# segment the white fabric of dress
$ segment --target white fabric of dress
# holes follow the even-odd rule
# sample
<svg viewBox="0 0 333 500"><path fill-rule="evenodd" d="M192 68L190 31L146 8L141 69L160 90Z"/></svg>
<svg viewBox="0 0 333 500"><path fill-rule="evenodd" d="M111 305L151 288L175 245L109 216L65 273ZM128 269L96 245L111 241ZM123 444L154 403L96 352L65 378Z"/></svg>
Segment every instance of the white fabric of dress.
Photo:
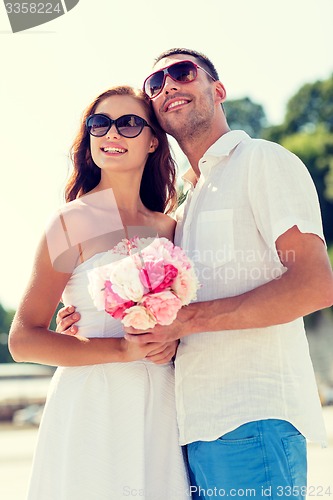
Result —
<svg viewBox="0 0 333 500"><path fill-rule="evenodd" d="M159 365L144 360L128 363L113 363L73 367L58 367L51 382L35 450L27 500L123 500L127 498L138 498L146 500L189 500L189 487L182 449L178 443L178 432L175 407L174 370L172 363ZM65 304L74 304L81 315L79 326L81 335L88 337L122 337L123 331L121 323L95 307L88 291L88 271L100 263L108 252L103 252L87 260L76 268L67 285L63 297Z"/></svg>

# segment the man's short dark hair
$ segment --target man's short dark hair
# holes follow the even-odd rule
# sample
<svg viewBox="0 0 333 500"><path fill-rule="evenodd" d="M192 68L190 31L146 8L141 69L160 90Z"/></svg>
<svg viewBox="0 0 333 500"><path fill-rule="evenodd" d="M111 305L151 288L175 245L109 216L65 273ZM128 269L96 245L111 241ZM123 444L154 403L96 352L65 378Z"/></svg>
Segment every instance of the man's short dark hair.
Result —
<svg viewBox="0 0 333 500"><path fill-rule="evenodd" d="M220 80L218 73L214 65L210 59L204 54L200 52L191 49L181 48L174 48L163 52L155 59L154 64L155 65L162 59L166 58L173 55L179 55L177 54L188 55L193 56L198 61L199 65L205 69L215 80ZM222 110L225 114L225 110L223 104L221 103Z"/></svg>

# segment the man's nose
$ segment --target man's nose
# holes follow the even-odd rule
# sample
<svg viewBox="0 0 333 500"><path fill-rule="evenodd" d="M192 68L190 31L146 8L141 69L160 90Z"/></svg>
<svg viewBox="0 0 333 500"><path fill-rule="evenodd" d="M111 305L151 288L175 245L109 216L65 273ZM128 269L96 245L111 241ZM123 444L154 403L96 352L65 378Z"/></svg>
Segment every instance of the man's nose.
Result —
<svg viewBox="0 0 333 500"><path fill-rule="evenodd" d="M169 75L166 75L165 81L164 83L163 92L166 94L170 93L170 92L179 90L179 87L178 82L174 81Z"/></svg>

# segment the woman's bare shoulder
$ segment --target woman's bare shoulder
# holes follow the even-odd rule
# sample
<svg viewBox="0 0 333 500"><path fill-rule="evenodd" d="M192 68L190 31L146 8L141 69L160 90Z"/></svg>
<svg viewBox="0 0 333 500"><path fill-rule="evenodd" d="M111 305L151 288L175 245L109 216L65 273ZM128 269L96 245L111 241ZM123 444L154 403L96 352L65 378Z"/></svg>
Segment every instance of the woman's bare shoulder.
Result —
<svg viewBox="0 0 333 500"><path fill-rule="evenodd" d="M47 223L47 227L62 226L66 225L66 222L70 223L70 221L77 222L81 219L82 221L82 208L78 202L78 200L74 200L59 206L54 212L50 214Z"/></svg>

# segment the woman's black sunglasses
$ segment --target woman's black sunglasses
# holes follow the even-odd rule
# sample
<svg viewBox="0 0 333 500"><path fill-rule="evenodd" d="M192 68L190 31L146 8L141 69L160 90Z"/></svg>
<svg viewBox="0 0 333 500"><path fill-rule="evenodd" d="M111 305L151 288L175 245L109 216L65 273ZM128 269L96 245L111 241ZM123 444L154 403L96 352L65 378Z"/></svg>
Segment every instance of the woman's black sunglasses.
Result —
<svg viewBox="0 0 333 500"><path fill-rule="evenodd" d="M192 61L188 60L177 62L172 64L153 73L146 78L143 85L144 92L152 99L158 96L164 87L166 76L170 76L171 79L182 84L194 81L197 77L198 71L196 70L200 69L206 73L213 81L217 80L203 68Z"/></svg>
<svg viewBox="0 0 333 500"><path fill-rule="evenodd" d="M114 120L108 116L101 113L97 113L89 116L86 120L86 127L90 135L97 137L101 137L107 134L114 123L118 134L127 138L135 138L141 133L144 127L148 127L155 132L145 119L133 114L124 115Z"/></svg>

